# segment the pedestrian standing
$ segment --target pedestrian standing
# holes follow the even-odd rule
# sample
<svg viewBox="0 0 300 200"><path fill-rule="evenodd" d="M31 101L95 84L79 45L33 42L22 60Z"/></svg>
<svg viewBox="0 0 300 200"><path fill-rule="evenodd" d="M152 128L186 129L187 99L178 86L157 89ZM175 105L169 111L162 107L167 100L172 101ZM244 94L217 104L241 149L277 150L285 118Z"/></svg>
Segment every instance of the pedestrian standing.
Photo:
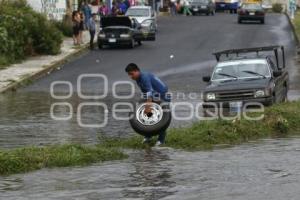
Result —
<svg viewBox="0 0 300 200"><path fill-rule="evenodd" d="M126 13L127 9L127 7L125 3L119 0L118 3L118 7L119 13L117 14L121 15L124 15Z"/></svg>
<svg viewBox="0 0 300 200"><path fill-rule="evenodd" d="M102 4L99 9L99 12L100 16L107 16L109 14L109 10L107 6L104 4Z"/></svg>
<svg viewBox="0 0 300 200"><path fill-rule="evenodd" d="M124 4L126 5L126 12L128 9L128 7L129 9L131 5L129 0L124 0Z"/></svg>
<svg viewBox="0 0 300 200"><path fill-rule="evenodd" d="M117 16L119 11L117 3L114 1L112 3L111 15L113 16Z"/></svg>
<svg viewBox="0 0 300 200"><path fill-rule="evenodd" d="M172 16L176 16L177 14L176 4L176 0L170 0L170 6L171 14Z"/></svg>
<svg viewBox="0 0 300 200"><path fill-rule="evenodd" d="M73 39L74 45L79 45L80 43L79 37L80 29L80 16L78 12L79 11L74 11L72 14L73 31Z"/></svg>
<svg viewBox="0 0 300 200"><path fill-rule="evenodd" d="M79 25L79 44L83 44L83 31L85 30L84 23L85 17L83 13L81 12L77 13L79 14L79 20L80 18Z"/></svg>
<svg viewBox="0 0 300 200"><path fill-rule="evenodd" d="M189 15L193 15L192 14L189 8L189 2L187 0L183 0L183 13L185 16Z"/></svg>
<svg viewBox="0 0 300 200"><path fill-rule="evenodd" d="M88 27L90 35L90 49L93 50L94 48L94 38L96 31L96 14L92 14L92 16L89 20Z"/></svg>
<svg viewBox="0 0 300 200"><path fill-rule="evenodd" d="M161 2L160 4L160 0L155 0L155 10L157 14L159 13Z"/></svg>
<svg viewBox="0 0 300 200"><path fill-rule="evenodd" d="M84 15L84 28L87 29L87 25L91 16L92 13L91 8L87 1L85 1L87 0L83 1L81 7L81 11Z"/></svg>

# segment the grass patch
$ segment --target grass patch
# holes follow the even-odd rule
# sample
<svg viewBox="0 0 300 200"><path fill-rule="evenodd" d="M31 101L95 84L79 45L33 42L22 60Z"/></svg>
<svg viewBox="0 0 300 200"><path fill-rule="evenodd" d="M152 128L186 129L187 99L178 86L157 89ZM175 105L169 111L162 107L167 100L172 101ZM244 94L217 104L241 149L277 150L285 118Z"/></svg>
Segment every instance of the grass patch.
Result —
<svg viewBox="0 0 300 200"><path fill-rule="evenodd" d="M209 121L202 121L195 123L191 126L186 128L181 128L169 129L167 138L166 146L178 149L188 150L190 151L211 149L217 145L233 145L242 143L261 138L266 138L276 136L286 136L300 133L300 101L296 102L290 102L276 105L266 109L264 119L259 121L250 121L245 119L230 121L221 120ZM139 136L135 136L128 138L101 138L101 143L94 146L88 146L72 144L47 146L48 147L30 147L8 150L4 150L0 151L0 175L6 175L27 172L44 168L78 166L82 166L98 162L123 159L128 157L123 152L117 149L123 148L136 149L142 149L150 147L141 143L143 137Z"/></svg>
<svg viewBox="0 0 300 200"><path fill-rule="evenodd" d="M96 146L88 146L73 144L67 144L63 145L56 145L45 147L31 147L21 148L9 150L0 150L0 175L6 175L18 173L22 173L40 169L45 168L61 167L76 166L82 166L87 165L93 163L113 160L117 160L127 158L127 156L117 149L109 148L102 147L98 145Z"/></svg>
<svg viewBox="0 0 300 200"><path fill-rule="evenodd" d="M295 15L295 17L292 21L294 27L296 32L297 37L300 38L300 12L296 12Z"/></svg>
<svg viewBox="0 0 300 200"><path fill-rule="evenodd" d="M191 150L204 150L211 149L215 146L225 144L233 145L242 143L261 138L280 136L286 136L289 134L296 134L300 132L300 101L298 102L292 102L275 105L266 109L264 119L259 121L251 121L243 119L232 121L221 120L207 121L203 121L195 123L191 126L186 128L181 128L169 129L167 137L166 146L178 149ZM103 146L111 148L112 147L117 147L138 149L145 148L145 145L141 144L142 137L137 136L125 139L107 139L103 142Z"/></svg>

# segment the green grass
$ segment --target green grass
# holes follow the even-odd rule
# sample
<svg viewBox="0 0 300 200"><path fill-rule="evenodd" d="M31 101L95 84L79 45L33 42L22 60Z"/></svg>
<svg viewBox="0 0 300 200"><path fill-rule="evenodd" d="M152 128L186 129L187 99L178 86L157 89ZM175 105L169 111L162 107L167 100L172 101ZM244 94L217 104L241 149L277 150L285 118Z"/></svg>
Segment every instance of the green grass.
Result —
<svg viewBox="0 0 300 200"><path fill-rule="evenodd" d="M294 21L293 19L292 22L296 32L296 34L300 40L300 12L296 12L295 15Z"/></svg>
<svg viewBox="0 0 300 200"><path fill-rule="evenodd" d="M290 103L279 104L266 109L264 120L256 121L251 121L243 119L232 121L221 120L207 121L202 121L195 123L191 126L186 128L180 128L170 129L167 136L166 145L168 147L193 151L194 150L204 150L211 149L218 145L233 145L242 143L261 138L284 136L291 134L300 134L300 102L288 102ZM103 142L103 146L108 147L117 147L139 149L145 148L145 145L141 144L142 137L137 136L125 139L107 139Z"/></svg>
<svg viewBox="0 0 300 200"><path fill-rule="evenodd" d="M56 145L45 147L30 147L8 150L4 150L0 151L0 175L6 175L18 173L22 173L40 169L45 168L59 167L78 166L82 166L87 165L93 163L106 161L123 159L127 157L127 156L117 149L101 147L102 146L86 146L74 144L66 144L64 145Z"/></svg>
<svg viewBox="0 0 300 200"><path fill-rule="evenodd" d="M190 151L211 149L219 145L233 145L242 143L261 138L275 137L280 136L286 136L300 133L300 101L281 104L276 105L266 109L264 119L260 121L249 121L244 119L232 121L219 120L211 121L200 121L187 128L181 128L169 129L167 137L166 146L178 149L188 150ZM27 172L44 168L78 166L82 166L98 162L123 159L128 157L123 152L119 150L120 148L139 149L150 148L148 146L141 144L142 136L134 136L129 138L101 138L101 143L94 146L87 146L75 144L55 145L44 147L30 147L0 151L0 175L6 175Z"/></svg>

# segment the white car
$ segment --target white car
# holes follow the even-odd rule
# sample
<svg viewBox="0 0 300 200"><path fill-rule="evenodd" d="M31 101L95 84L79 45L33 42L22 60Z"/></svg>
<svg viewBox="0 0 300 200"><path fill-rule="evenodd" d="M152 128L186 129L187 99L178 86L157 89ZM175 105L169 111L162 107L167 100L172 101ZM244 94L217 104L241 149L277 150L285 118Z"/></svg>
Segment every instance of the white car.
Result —
<svg viewBox="0 0 300 200"><path fill-rule="evenodd" d="M153 9L149 6L131 6L127 11L125 15L131 18L135 18L141 26L142 28L146 28L153 31L153 30L156 31L157 29L157 21L156 14Z"/></svg>

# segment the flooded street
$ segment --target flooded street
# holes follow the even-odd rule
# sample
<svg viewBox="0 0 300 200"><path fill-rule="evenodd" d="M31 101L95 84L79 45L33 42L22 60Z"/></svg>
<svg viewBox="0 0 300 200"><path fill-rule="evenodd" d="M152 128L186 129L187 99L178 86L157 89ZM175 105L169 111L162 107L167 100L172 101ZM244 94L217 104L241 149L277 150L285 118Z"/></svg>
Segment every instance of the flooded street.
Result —
<svg viewBox="0 0 300 200"><path fill-rule="evenodd" d="M91 199L141 199L150 200L161 199L165 200L172 199L194 199L227 200L267 199L280 200L284 199L293 200L299 199L300 193L299 187L300 181L300 138L288 138L284 139L270 139L229 148L211 151L187 152L163 148L144 151L130 152L130 158L121 162L112 162L79 168L46 169L24 175L23 174L0 178L0 199L11 200L31 200L35 199L44 200L60 199L65 200L74 199L78 200Z"/></svg>
<svg viewBox="0 0 300 200"><path fill-rule="evenodd" d="M134 134L127 120L123 121L115 120L111 114L112 106L121 100L112 97L111 84L115 81L129 81L124 71L124 63L136 62L146 70L154 72L167 83L171 92L187 94L195 93L197 97L178 99L173 102L185 101L194 104L201 102L201 93L205 85L201 77L210 74L215 61L212 52L233 47L244 47L280 44L286 48L288 70L290 74L290 90L288 96L289 100L300 100L299 64L295 62L295 45L291 29L285 16L269 14L265 25L256 24L240 25L236 24L236 16L221 13L213 17L195 17L161 18L157 42L144 45L128 51L119 49L95 51L87 53L65 65L60 69L15 92L0 95L0 149L22 147L30 145L45 145L63 143L96 144L102 136L115 137L127 137ZM188 152L166 148L156 148L140 151L127 150L130 158L122 161L100 163L85 167L44 169L30 173L7 176L0 176L0 200L50 200L121 199L169 200L174 199L245 200L249 199L298 200L300 195L300 137L260 140L237 146L210 151ZM107 97L98 101L79 99L76 89L77 79L79 75L88 73L106 74L109 79L109 93ZM78 105L87 102L104 102L108 109L107 126L100 128L91 128L81 127L78 123ZM71 97L63 100L56 100L49 94L50 86L53 81L69 81L75 90ZM91 124L101 123L106 115L104 109L97 107L87 107L83 112L81 121ZM66 118L71 113L72 117L67 121L53 120L50 113L51 105L59 102L68 103L73 110L63 106L55 109L55 115ZM101 93L101 83L89 79L85 84L85 92ZM188 126L194 120L172 121L171 127ZM175 111L180 115L189 114L189 109L182 108ZM67 89L58 86L57 94L68 94ZM177 22L182 25L182 30L178 30ZM222 27L223 31L216 31L216 27ZM185 41L179 48L178 41ZM121 88L120 93L127 91ZM171 53L175 57L170 59Z"/></svg>

